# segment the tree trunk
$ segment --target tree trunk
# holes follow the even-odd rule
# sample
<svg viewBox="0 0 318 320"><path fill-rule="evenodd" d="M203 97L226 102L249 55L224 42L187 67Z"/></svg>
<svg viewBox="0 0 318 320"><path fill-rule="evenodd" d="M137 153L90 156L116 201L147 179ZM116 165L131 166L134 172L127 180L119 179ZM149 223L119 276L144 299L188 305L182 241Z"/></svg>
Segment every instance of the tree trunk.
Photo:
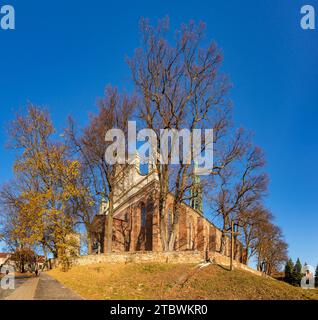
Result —
<svg viewBox="0 0 318 320"><path fill-rule="evenodd" d="M220 253L223 255L225 255L226 243L226 237L225 232L223 229L221 238Z"/></svg>
<svg viewBox="0 0 318 320"><path fill-rule="evenodd" d="M260 256L258 256L257 263L257 270L260 271L261 267L261 260Z"/></svg>
<svg viewBox="0 0 318 320"><path fill-rule="evenodd" d="M179 221L179 212L180 214L179 208L177 204L174 204L173 215L172 213L173 219L172 230L169 241L169 251L173 251L175 246L176 238L177 228Z"/></svg>
<svg viewBox="0 0 318 320"><path fill-rule="evenodd" d="M160 234L162 246L163 251L168 251L169 248L168 241L166 233L166 224L165 217L166 205L166 201L165 192L162 190L161 190L159 198L159 220Z"/></svg>
<svg viewBox="0 0 318 320"><path fill-rule="evenodd" d="M234 260L239 260L238 257L237 242L237 235L234 235L234 242L233 240L234 244Z"/></svg>
<svg viewBox="0 0 318 320"><path fill-rule="evenodd" d="M221 240L220 253L223 255L225 255L226 245L226 234L227 228L229 225L229 221L228 216L225 216L224 219L222 233Z"/></svg>
<svg viewBox="0 0 318 320"><path fill-rule="evenodd" d="M43 244L42 243L42 248L45 259L46 262L48 260L47 255L47 250L45 245Z"/></svg>
<svg viewBox="0 0 318 320"><path fill-rule="evenodd" d="M169 248L166 233L166 226L164 213L163 215L161 212L160 217L160 232L162 245L163 251L168 251ZM163 208L162 209L163 211Z"/></svg>
<svg viewBox="0 0 318 320"><path fill-rule="evenodd" d="M88 224L85 224L87 237L87 254L90 255L92 254L92 244L91 231L90 224L86 223Z"/></svg>
<svg viewBox="0 0 318 320"><path fill-rule="evenodd" d="M46 265L47 267L48 270L49 268L47 264L48 259L47 254L47 250L45 245L43 244L42 243L42 248L45 259L45 262L42 267L42 269L43 271Z"/></svg>
<svg viewBox="0 0 318 320"><path fill-rule="evenodd" d="M165 222L166 212L166 208L168 189L169 182L168 169L167 165L163 165L160 170L159 173L160 188L159 201L159 215L160 223L159 221L161 241L163 250L164 251L168 251L169 249L169 245L167 237L166 220Z"/></svg>
<svg viewBox="0 0 318 320"><path fill-rule="evenodd" d="M245 253L244 262L243 263L247 265L249 261L249 250L248 245L245 249Z"/></svg>
<svg viewBox="0 0 318 320"><path fill-rule="evenodd" d="M107 253L111 253L112 251L112 246L113 228L113 193L114 192L110 191L109 196L109 203L108 214L107 227L106 234L107 246L106 251Z"/></svg>
<svg viewBox="0 0 318 320"><path fill-rule="evenodd" d="M169 242L168 250L171 251L175 250L174 249L176 236L175 235L175 230L173 230L170 237Z"/></svg>
<svg viewBox="0 0 318 320"><path fill-rule="evenodd" d="M88 248L87 251L88 255L91 255L92 253L92 241L90 233L88 233L87 236L87 244Z"/></svg>

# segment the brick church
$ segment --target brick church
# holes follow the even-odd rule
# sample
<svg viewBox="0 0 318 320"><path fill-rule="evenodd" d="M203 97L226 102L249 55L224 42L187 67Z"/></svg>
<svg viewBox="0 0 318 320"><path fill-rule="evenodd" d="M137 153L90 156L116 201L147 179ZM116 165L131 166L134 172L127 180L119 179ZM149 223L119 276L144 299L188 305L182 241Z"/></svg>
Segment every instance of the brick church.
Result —
<svg viewBox="0 0 318 320"><path fill-rule="evenodd" d="M158 176L152 165L148 165L148 174L142 174L140 168L140 159L137 154L133 163L117 174L114 192L113 229L112 252L158 251L162 251L162 246L159 229L159 212L157 204L159 183ZM196 197L191 200L189 205L185 203L182 204L174 250L177 251L184 251L188 250L201 251L204 256L212 252L219 252L221 243L221 231L208 220L204 215L202 211L202 195L198 191ZM105 232L107 224L108 214L108 207L107 203L102 203L99 214L95 216L91 235L92 243L92 252L97 253L104 253L106 250L106 237ZM167 211L166 232L168 233L172 226L172 210L173 196L169 195L167 203ZM242 244L236 241L235 248L235 259L240 261L242 256L243 250ZM226 237L226 247L225 254L230 257L230 238Z"/></svg>

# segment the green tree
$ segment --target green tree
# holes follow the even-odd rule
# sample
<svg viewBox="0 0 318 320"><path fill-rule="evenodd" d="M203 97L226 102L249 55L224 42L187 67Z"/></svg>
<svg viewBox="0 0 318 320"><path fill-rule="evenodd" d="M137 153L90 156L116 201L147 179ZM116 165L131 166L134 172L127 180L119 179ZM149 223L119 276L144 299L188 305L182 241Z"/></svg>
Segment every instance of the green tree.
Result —
<svg viewBox="0 0 318 320"><path fill-rule="evenodd" d="M290 284L294 283L293 282L294 263L293 262L291 258L286 262L285 269L285 274L284 281Z"/></svg>
<svg viewBox="0 0 318 320"><path fill-rule="evenodd" d="M293 284L297 286L300 286L300 284L302 277L303 276L301 271L302 269L302 265L299 258L298 258L295 264L295 266L293 272Z"/></svg>
<svg viewBox="0 0 318 320"><path fill-rule="evenodd" d="M318 263L315 271L315 287L318 288Z"/></svg>

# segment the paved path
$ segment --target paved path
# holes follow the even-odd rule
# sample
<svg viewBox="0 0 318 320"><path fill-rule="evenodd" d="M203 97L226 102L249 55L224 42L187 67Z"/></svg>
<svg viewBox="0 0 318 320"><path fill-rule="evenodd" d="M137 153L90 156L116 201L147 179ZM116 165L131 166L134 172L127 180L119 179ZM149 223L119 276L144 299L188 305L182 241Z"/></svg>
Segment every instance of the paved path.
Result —
<svg viewBox="0 0 318 320"><path fill-rule="evenodd" d="M67 288L47 274L43 273L38 277L27 278L22 282L18 279L16 279L16 290L4 290L0 291L0 299L11 300L84 300L79 295Z"/></svg>
<svg viewBox="0 0 318 320"><path fill-rule="evenodd" d="M67 288L47 274L43 272L40 276L40 280L38 285L34 296L34 300L83 300L83 298L79 296L79 295Z"/></svg>
<svg viewBox="0 0 318 320"><path fill-rule="evenodd" d="M5 299L6 300L32 300L34 296L39 280L39 278L38 277L34 277L29 279L19 287L14 290L12 294L8 295Z"/></svg>
<svg viewBox="0 0 318 320"><path fill-rule="evenodd" d="M27 276L17 276L15 279L15 290L10 290L12 289L5 290L0 287L0 300L3 300L10 295L16 290L23 284L28 280L31 278Z"/></svg>

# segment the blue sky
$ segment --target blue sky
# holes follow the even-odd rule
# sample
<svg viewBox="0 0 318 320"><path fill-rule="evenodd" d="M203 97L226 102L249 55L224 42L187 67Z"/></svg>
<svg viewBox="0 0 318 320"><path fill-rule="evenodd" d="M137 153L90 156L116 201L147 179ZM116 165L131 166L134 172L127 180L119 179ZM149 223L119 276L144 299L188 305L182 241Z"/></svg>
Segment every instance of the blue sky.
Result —
<svg viewBox="0 0 318 320"><path fill-rule="evenodd" d="M71 114L82 124L86 123L88 113L95 111L97 97L102 96L105 85L111 83L127 90L131 87L130 74L124 59L138 46L138 21L141 16L147 17L154 21L166 15L170 16L172 29L191 19L205 21L207 25L207 37L215 40L224 53L223 69L230 77L234 85L230 95L234 103L236 123L252 130L255 134L255 142L264 149L267 159L267 170L270 176L270 186L267 204L276 216L276 221L282 228L290 247L289 252L294 260L299 256L301 260L314 265L318 264L318 173L317 169L318 159L316 126L318 115L318 30L301 30L300 25L300 9L302 5L311 4L315 7L318 16L318 1L279 0L171 1L104 1L92 0L88 2L63 1L7 0L16 8L16 31L0 31L0 184L12 177L13 153L5 148L6 137L5 128L16 112L23 110L28 102L47 106L52 113L53 119L60 130L64 127L66 117Z"/></svg>

